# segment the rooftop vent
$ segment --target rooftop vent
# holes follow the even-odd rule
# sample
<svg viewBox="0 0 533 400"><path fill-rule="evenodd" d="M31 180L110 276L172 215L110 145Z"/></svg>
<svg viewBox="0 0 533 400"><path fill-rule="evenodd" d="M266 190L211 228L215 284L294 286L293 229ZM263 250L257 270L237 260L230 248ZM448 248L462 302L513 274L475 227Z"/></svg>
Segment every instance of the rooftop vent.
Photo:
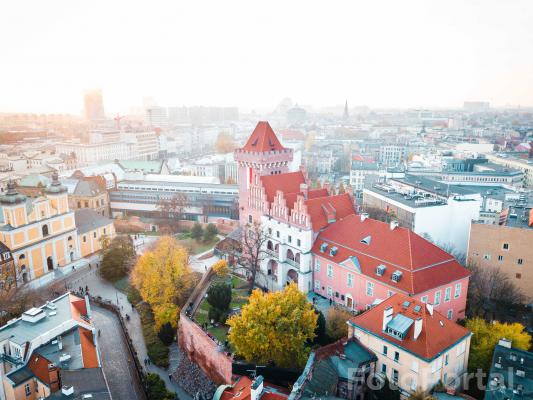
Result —
<svg viewBox="0 0 533 400"><path fill-rule="evenodd" d="M361 213L360 216L361 222L362 222L368 218L369 218L369 214L367 213Z"/></svg>
<svg viewBox="0 0 533 400"><path fill-rule="evenodd" d="M57 309L57 305L49 301L47 301L45 306L49 309L51 310L55 310Z"/></svg>
<svg viewBox="0 0 533 400"><path fill-rule="evenodd" d="M392 275L392 279L394 282L398 282L400 281L402 276L402 272L397 270Z"/></svg>
<svg viewBox="0 0 533 400"><path fill-rule="evenodd" d="M325 252L328 246L328 244L324 242L325 243L322 243L320 247L320 251L323 253Z"/></svg>
<svg viewBox="0 0 533 400"><path fill-rule="evenodd" d="M332 256L335 256L337 254L338 250L338 248L337 247L333 247L330 249L330 253L328 253Z"/></svg>
<svg viewBox="0 0 533 400"><path fill-rule="evenodd" d="M67 396L71 396L74 392L74 387L72 386L63 386L61 390L63 395Z"/></svg>
<svg viewBox="0 0 533 400"><path fill-rule="evenodd" d="M376 267L376 275L379 276L383 276L386 270L386 266L384 265L380 265Z"/></svg>
<svg viewBox="0 0 533 400"><path fill-rule="evenodd" d="M46 317L46 314L42 309L33 307L22 314L22 320L31 323L36 323L42 319Z"/></svg>
<svg viewBox="0 0 533 400"><path fill-rule="evenodd" d="M62 362L60 363L67 362L71 359L71 355L69 354L64 353L59 357L59 361Z"/></svg>

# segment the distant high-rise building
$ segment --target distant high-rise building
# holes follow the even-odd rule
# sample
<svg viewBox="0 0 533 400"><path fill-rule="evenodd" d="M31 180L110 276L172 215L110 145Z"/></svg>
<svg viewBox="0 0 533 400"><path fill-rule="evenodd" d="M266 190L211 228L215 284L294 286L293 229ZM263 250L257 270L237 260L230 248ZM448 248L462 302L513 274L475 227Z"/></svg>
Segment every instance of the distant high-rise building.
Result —
<svg viewBox="0 0 533 400"><path fill-rule="evenodd" d="M344 109L343 120L345 120L345 121L349 119L349 115L348 106L347 100L346 100Z"/></svg>
<svg viewBox="0 0 533 400"><path fill-rule="evenodd" d="M168 118L167 109L163 107L156 106L152 106L145 109L145 118L146 122L150 127L157 128L166 128L168 125Z"/></svg>
<svg viewBox="0 0 533 400"><path fill-rule="evenodd" d="M102 91L98 89L86 91L84 98L85 116L87 120L91 121L95 121L102 120L105 118L103 102Z"/></svg>

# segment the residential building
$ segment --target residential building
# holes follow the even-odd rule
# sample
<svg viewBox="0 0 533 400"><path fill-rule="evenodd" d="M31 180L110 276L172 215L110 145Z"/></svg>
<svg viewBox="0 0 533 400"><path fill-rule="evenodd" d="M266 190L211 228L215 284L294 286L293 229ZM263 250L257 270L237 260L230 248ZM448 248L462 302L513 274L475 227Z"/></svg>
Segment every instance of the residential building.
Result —
<svg viewBox="0 0 533 400"><path fill-rule="evenodd" d="M473 221L471 225L468 249L468 262L483 268L497 268L503 273L531 300L533 293L533 210L530 205L525 207L521 205L520 207L505 208L502 213L492 213L495 215L494 224L490 224L477 221Z"/></svg>
<svg viewBox="0 0 533 400"><path fill-rule="evenodd" d="M399 388L404 399L418 389L429 392L440 380L446 386L457 388L461 385L463 376L467 371L471 334L467 329L446 318L431 305L402 294L395 294L369 310L353 318L348 321L348 337L356 339L377 356L376 370Z"/></svg>
<svg viewBox="0 0 533 400"><path fill-rule="evenodd" d="M0 328L0 398L7 400L18 400L55 398L92 398L100 400L112 399L101 365L96 328L93 324L90 305L88 300L67 293L41 306L32 308L24 312L21 317L10 321Z"/></svg>
<svg viewBox="0 0 533 400"><path fill-rule="evenodd" d="M407 228L399 227L395 221L389 224L368 218L368 214L349 215L321 230L316 239L312 251L314 266L314 292L352 310L364 310L398 293L431 305L452 321L464 317L465 313L469 274L468 270L459 264L454 257Z"/></svg>
<svg viewBox="0 0 533 400"><path fill-rule="evenodd" d="M145 108L145 120L146 124L150 127L157 128L167 128L169 121L167 109L165 107L155 106L156 105Z"/></svg>
<svg viewBox="0 0 533 400"><path fill-rule="evenodd" d="M115 230L112 220L98 213L94 210L89 208L83 208L75 210L75 220L77 231L81 257L85 257L101 250L102 250L106 243L108 243L115 237Z"/></svg>
<svg viewBox="0 0 533 400"><path fill-rule="evenodd" d="M514 154L504 153L500 154L488 153L484 155L493 163L505 166L505 167L519 170L523 172L523 187L529 189L533 189L533 162L530 161L532 159L524 158L518 154Z"/></svg>
<svg viewBox="0 0 533 400"><path fill-rule="evenodd" d="M246 376L238 376L234 381L232 385L220 385L213 396L213 400L231 400L237 398L244 400L284 400L289 398L289 391L285 388L272 384L264 380L263 375L259 375L252 379L251 379Z"/></svg>
<svg viewBox="0 0 533 400"><path fill-rule="evenodd" d="M13 287L17 285L18 277L17 271L11 251L5 244L0 241L0 292L4 290L8 290Z"/></svg>
<svg viewBox="0 0 533 400"><path fill-rule="evenodd" d="M405 161L406 155L406 150L405 146L393 144L385 144L379 146L379 157L378 159L380 163L386 166L395 166Z"/></svg>
<svg viewBox="0 0 533 400"><path fill-rule="evenodd" d="M366 187L363 191L363 210L376 209L383 210L391 214L403 226L443 247L450 248L456 253L466 254L471 220L477 220L481 209L483 194L491 190L498 190L500 187L477 187L457 185L447 185L426 177L405 174L403 178L394 178L376 182Z"/></svg>
<svg viewBox="0 0 533 400"><path fill-rule="evenodd" d="M52 272L57 268L76 260L79 258L79 248L73 211L69 209L67 189L59 182L57 173L54 173L52 182L44 191L44 195L34 198L29 198L18 193L14 184L10 183L6 194L0 197L1 215L0 240L11 249L17 268L20 272L23 281L26 282Z"/></svg>
<svg viewBox="0 0 533 400"><path fill-rule="evenodd" d="M350 173L350 185L354 191L358 192L362 192L365 186L365 182L369 183L370 180L375 181L379 176L380 170L379 165L369 158L358 154L352 156L352 159Z"/></svg>
<svg viewBox="0 0 533 400"><path fill-rule="evenodd" d="M376 356L353 338L347 341L343 340L319 348L311 352L302 374L294 384L289 399L292 400L326 398L351 399L364 400L364 385L371 374L375 373Z"/></svg>
<svg viewBox="0 0 533 400"><path fill-rule="evenodd" d="M75 174L74 173L71 178L63 179L62 183L66 186L68 191L69 207L71 210L86 209L91 209L101 215L106 217L110 215L109 202L109 197L104 178L99 176L93 177L84 177L81 173Z"/></svg>
<svg viewBox="0 0 533 400"><path fill-rule="evenodd" d="M533 396L533 353L512 347L512 341L502 338L494 349L484 400L517 399L531 399Z"/></svg>

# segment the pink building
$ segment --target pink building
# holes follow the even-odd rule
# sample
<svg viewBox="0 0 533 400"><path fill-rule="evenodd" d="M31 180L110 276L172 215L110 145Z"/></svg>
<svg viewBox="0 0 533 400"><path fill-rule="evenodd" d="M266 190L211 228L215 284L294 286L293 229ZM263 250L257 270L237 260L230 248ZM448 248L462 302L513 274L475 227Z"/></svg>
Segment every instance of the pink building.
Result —
<svg viewBox="0 0 533 400"><path fill-rule="evenodd" d="M375 305L397 293L412 297L424 303L432 304L434 308L449 319L453 320L464 318L469 276L468 270L462 266L448 253L408 229L400 227L394 222L390 224L368 218L366 214L348 216L330 225L320 233L316 239L312 250L314 262L313 286L315 292L351 309L363 310Z"/></svg>

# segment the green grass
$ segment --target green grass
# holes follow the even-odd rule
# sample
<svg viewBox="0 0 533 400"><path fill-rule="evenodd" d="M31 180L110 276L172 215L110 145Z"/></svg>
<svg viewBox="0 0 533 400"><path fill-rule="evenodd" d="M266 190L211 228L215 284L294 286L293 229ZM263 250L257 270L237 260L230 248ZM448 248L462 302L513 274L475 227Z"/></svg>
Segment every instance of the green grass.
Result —
<svg viewBox="0 0 533 400"><path fill-rule="evenodd" d="M220 326L216 327L212 327L208 329L208 332L216 338L219 342L224 343L225 343L229 327L225 326Z"/></svg>
<svg viewBox="0 0 533 400"><path fill-rule="evenodd" d="M181 239L178 237L177 241L184 247L188 249L189 253L194 255L202 253L214 247L214 245L220 240L216 237L212 240L206 243L202 240L198 241L189 237Z"/></svg>
<svg viewBox="0 0 533 400"><path fill-rule="evenodd" d="M140 316L143 334L147 349L148 356L153 363L158 366L163 368L167 368L169 364L168 355L169 351L167 346L164 345L157 335L155 330L155 326L153 314L149 305L145 303L141 303L136 306Z"/></svg>

